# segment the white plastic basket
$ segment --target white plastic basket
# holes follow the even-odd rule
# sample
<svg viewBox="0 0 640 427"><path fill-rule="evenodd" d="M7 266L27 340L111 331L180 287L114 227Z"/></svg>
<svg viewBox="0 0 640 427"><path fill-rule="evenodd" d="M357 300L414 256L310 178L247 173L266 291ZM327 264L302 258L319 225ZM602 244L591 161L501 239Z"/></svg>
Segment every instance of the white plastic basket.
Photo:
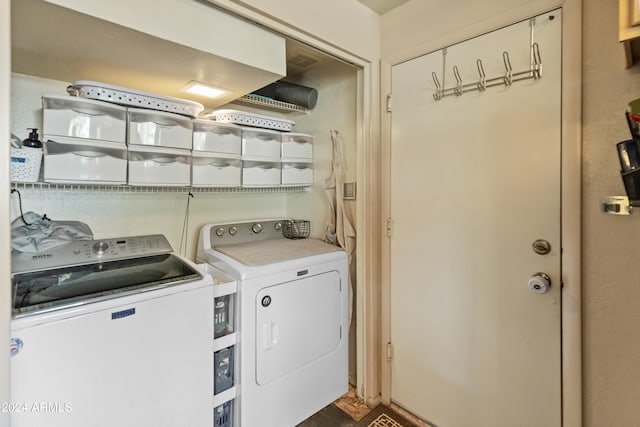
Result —
<svg viewBox="0 0 640 427"><path fill-rule="evenodd" d="M11 172L10 177L12 182L37 182L39 178L41 163L42 161L43 149L26 147L21 149L11 148L10 155Z"/></svg>
<svg viewBox="0 0 640 427"><path fill-rule="evenodd" d="M216 110L205 115L206 118L219 122L228 123L232 123L240 125L263 128L281 131L290 131L295 122L288 120L275 117L261 115L235 110L224 109L222 110Z"/></svg>

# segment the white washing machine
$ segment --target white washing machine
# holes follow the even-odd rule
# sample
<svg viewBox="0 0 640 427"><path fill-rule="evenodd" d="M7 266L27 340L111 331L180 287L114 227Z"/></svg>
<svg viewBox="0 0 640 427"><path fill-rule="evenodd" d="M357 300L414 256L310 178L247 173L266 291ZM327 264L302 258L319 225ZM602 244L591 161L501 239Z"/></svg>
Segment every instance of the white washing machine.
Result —
<svg viewBox="0 0 640 427"><path fill-rule="evenodd" d="M238 292L237 310L238 314L237 374L239 378L236 408L236 427L293 427L348 391L348 264L346 252L317 238L289 239L283 236L282 227L285 220L260 220L242 223L208 224L201 229L197 254L198 260L223 271L237 280Z"/></svg>
<svg viewBox="0 0 640 427"><path fill-rule="evenodd" d="M213 426L213 280L192 263L174 254L164 235L153 235L89 241L75 241L38 253L13 253L12 258L13 313L11 325L11 408L11 426L86 427L138 426L145 427Z"/></svg>

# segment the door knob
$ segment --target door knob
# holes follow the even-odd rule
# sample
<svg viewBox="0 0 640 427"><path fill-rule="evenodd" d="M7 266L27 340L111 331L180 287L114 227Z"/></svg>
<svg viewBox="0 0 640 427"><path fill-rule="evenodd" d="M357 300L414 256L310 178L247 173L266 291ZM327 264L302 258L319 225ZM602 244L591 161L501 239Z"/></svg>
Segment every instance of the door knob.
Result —
<svg viewBox="0 0 640 427"><path fill-rule="evenodd" d="M531 291L535 293L541 294L546 293L551 286L551 281L550 277L546 273L538 272L533 275L528 281L528 286Z"/></svg>

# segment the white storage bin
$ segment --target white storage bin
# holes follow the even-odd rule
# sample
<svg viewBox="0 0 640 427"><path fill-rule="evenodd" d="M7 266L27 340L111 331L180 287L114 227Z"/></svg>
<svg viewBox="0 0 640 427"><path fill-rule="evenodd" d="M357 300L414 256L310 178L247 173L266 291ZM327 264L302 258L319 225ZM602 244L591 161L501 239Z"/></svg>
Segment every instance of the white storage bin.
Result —
<svg viewBox="0 0 640 427"><path fill-rule="evenodd" d="M281 132L269 130L260 130L244 127L242 129L242 156L256 157L260 157L272 159L279 159L281 150L280 133Z"/></svg>
<svg viewBox="0 0 640 427"><path fill-rule="evenodd" d="M192 119L178 114L142 109L128 108L128 143L135 145L146 145L185 149L191 149L192 145Z"/></svg>
<svg viewBox="0 0 640 427"><path fill-rule="evenodd" d="M192 156L192 185L197 187L201 186L218 187L236 187L241 185L242 162L237 158L226 158L210 154L211 153L193 151Z"/></svg>
<svg viewBox="0 0 640 427"><path fill-rule="evenodd" d="M281 157L284 158L298 159L313 160L313 136L299 133L283 133L281 136Z"/></svg>
<svg viewBox="0 0 640 427"><path fill-rule="evenodd" d="M243 161L242 174L242 187L255 187L279 185L281 181L280 166L280 162L254 161Z"/></svg>
<svg viewBox="0 0 640 427"><path fill-rule="evenodd" d="M19 149L11 148L10 153L10 177L12 182L37 182L39 178L43 154L43 149L39 148L24 147Z"/></svg>
<svg viewBox="0 0 640 427"><path fill-rule="evenodd" d="M221 124L211 120L198 119L193 121L193 150L219 153L241 155L241 139L242 127L231 124Z"/></svg>
<svg viewBox="0 0 640 427"><path fill-rule="evenodd" d="M143 146L129 146L128 153L128 184L133 185L158 186L190 186L191 164L191 159L190 150L151 147Z"/></svg>
<svg viewBox="0 0 640 427"><path fill-rule="evenodd" d="M68 96L44 95L42 99L43 107L43 134L54 136L58 136L100 140L122 143L126 142L126 108L106 102Z"/></svg>
<svg viewBox="0 0 640 427"><path fill-rule="evenodd" d="M120 143L83 140L74 138L56 137L44 135L44 181L52 183L74 183L113 184L125 184L127 173L126 146Z"/></svg>
<svg viewBox="0 0 640 427"><path fill-rule="evenodd" d="M284 185L313 185L313 165L310 163L282 163L281 168L281 183Z"/></svg>

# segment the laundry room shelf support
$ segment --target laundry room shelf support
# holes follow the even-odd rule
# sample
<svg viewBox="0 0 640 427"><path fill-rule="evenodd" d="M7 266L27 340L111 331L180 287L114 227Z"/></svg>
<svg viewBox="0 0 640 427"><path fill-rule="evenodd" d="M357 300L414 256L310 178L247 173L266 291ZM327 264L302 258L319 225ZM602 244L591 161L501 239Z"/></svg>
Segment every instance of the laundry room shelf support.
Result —
<svg viewBox="0 0 640 427"><path fill-rule="evenodd" d="M502 55L505 69L505 74L486 79L483 63L481 59L477 59L476 63L478 74L478 80L470 83L464 83L460 75L459 69L456 64L452 66L453 75L456 81L455 86L445 88L440 82L436 72L432 72L432 77L436 90L433 94L434 100L438 101L448 96L460 96L468 92L476 91L483 92L489 87L500 86L509 86L518 81L533 79L537 80L542 77L542 61L539 46L536 42L531 45L531 64L528 70L513 72L509 54L506 50Z"/></svg>
<svg viewBox="0 0 640 427"><path fill-rule="evenodd" d="M161 186L139 186L117 185L93 184L63 184L59 183L53 184L41 182L33 183L16 183L11 184L11 189L26 190L37 190L67 192L84 192L124 194L143 193L155 194L176 193L286 193L307 192L311 190L311 186L305 185L295 185L287 186L283 185L264 187L183 187Z"/></svg>

